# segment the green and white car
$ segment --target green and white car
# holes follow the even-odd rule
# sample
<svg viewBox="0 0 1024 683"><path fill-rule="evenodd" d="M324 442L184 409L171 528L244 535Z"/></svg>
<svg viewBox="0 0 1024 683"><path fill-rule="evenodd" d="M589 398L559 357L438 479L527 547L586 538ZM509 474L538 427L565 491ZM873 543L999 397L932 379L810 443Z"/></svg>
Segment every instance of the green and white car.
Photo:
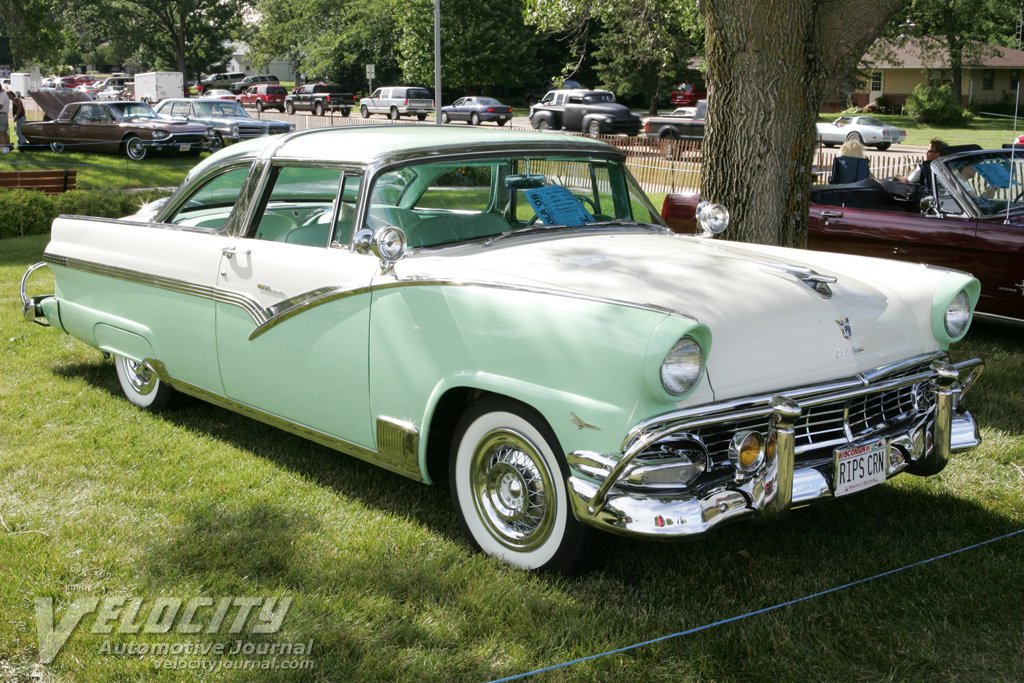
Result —
<svg viewBox="0 0 1024 683"><path fill-rule="evenodd" d="M383 126L311 130L239 142L201 162L166 203L121 220L60 216L42 262L26 272L21 291L26 319L54 326L111 357L127 399L142 408L161 409L180 391L267 422L423 483L447 482L463 529L474 546L519 568L569 571L595 559L594 531L664 539L691 538L728 521L781 515L793 506L859 492L903 471L927 475L941 470L952 452L977 446L979 430L959 400L983 367L981 359L950 365L946 348L967 333L980 287L972 275L926 266L672 234L627 170L621 151L590 139L517 131ZM30 297L32 270L45 265L54 272L54 294ZM704 206L701 219L709 228L727 222L722 207Z"/></svg>

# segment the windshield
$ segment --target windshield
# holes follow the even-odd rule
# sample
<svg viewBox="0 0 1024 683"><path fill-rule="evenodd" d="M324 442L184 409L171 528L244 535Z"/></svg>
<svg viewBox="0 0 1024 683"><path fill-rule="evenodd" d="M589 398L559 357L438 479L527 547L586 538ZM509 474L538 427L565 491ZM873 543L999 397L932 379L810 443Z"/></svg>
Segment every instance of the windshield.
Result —
<svg viewBox="0 0 1024 683"><path fill-rule="evenodd" d="M860 125L876 127L884 127L887 125L879 119L869 116L859 117L858 122Z"/></svg>
<svg viewBox="0 0 1024 683"><path fill-rule="evenodd" d="M158 118L158 115L147 104L135 102L130 102L126 103L118 103L109 105L109 110L116 120L132 118Z"/></svg>
<svg viewBox="0 0 1024 683"><path fill-rule="evenodd" d="M524 154L508 156L410 165L387 171L376 178L371 192L365 227L373 230L386 225L395 225L405 230L410 248L426 248L477 240L486 240L515 232L607 225L621 230L623 223L639 223L660 228L664 225L658 213L620 161L582 156Z"/></svg>
<svg viewBox="0 0 1024 683"><path fill-rule="evenodd" d="M195 102L196 117L221 117L244 118L250 118L243 108L234 101L226 100L220 100L216 101L202 102L199 101Z"/></svg>
<svg viewBox="0 0 1024 683"><path fill-rule="evenodd" d="M973 155L947 162L946 166L952 173L953 178L974 202L982 215L997 215L1008 211L1015 212L1024 209L1024 155L1012 155L1008 153L996 152L997 153Z"/></svg>

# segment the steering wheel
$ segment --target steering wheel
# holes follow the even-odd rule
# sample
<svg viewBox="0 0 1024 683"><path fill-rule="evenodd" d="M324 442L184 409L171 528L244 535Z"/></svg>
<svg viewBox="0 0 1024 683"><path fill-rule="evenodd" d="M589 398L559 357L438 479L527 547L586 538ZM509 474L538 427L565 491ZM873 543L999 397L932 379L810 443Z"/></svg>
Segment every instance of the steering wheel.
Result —
<svg viewBox="0 0 1024 683"><path fill-rule="evenodd" d="M595 214L598 213L595 201L590 197L582 195L574 194L574 198L576 199L585 207L589 205L591 214Z"/></svg>

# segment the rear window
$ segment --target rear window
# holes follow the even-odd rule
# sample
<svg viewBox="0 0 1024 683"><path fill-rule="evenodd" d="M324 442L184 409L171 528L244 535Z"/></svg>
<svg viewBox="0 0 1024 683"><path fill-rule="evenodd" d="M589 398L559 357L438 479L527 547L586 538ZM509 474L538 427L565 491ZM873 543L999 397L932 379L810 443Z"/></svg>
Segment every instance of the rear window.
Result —
<svg viewBox="0 0 1024 683"><path fill-rule="evenodd" d="M407 94L407 98L412 99L432 99L432 95L430 91L422 88L409 88Z"/></svg>
<svg viewBox="0 0 1024 683"><path fill-rule="evenodd" d="M267 94L276 95L285 95L286 91L284 87L279 85L272 85L266 87Z"/></svg>
<svg viewBox="0 0 1024 683"><path fill-rule="evenodd" d="M344 92L342 85L326 84L324 85L319 85L315 87L315 92L322 93L340 93Z"/></svg>

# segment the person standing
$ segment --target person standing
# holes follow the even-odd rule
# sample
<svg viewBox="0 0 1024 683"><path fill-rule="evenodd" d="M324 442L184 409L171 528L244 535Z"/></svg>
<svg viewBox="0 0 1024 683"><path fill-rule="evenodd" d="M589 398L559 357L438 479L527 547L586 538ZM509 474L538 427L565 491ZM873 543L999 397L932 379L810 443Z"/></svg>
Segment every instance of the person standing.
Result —
<svg viewBox="0 0 1024 683"><path fill-rule="evenodd" d="M5 89L0 88L0 153L6 154L10 152L10 141L8 129L8 119L10 111L10 99Z"/></svg>
<svg viewBox="0 0 1024 683"><path fill-rule="evenodd" d="M15 132L18 146L16 151L21 151L28 143L27 139L23 136L22 127L26 120L26 109L23 101L19 98L15 92L8 89L7 93L10 99L11 115L15 124Z"/></svg>

